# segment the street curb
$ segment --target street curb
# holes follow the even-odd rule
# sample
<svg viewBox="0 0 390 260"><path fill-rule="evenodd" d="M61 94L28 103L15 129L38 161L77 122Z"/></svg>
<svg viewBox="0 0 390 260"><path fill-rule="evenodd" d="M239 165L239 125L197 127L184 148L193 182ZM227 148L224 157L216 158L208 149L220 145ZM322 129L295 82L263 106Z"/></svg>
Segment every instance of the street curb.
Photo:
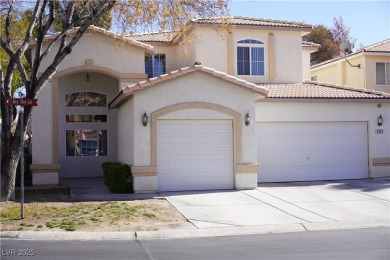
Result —
<svg viewBox="0 0 390 260"><path fill-rule="evenodd" d="M135 232L65 232L67 231L61 232L53 232L35 231L37 232L31 231L5 231L1 233L1 238L8 238L28 240L34 239L35 240L135 240Z"/></svg>
<svg viewBox="0 0 390 260"><path fill-rule="evenodd" d="M345 221L339 222L305 223L285 224L273 225L251 226L244 226L217 228L193 229L175 229L156 231L122 232L66 232L20 231L5 231L1 232L0 238L31 240L93 240L97 241L112 240L140 240L163 239L201 238L210 237L247 235L262 234L295 232L302 232L351 229L385 227L390 227L390 219L384 219L382 220L364 221Z"/></svg>

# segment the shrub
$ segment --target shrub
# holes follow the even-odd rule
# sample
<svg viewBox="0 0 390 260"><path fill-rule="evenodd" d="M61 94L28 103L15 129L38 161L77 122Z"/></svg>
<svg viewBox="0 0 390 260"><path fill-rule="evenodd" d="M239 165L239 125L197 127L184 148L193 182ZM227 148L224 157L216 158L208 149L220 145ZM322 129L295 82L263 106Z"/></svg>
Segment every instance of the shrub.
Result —
<svg viewBox="0 0 390 260"><path fill-rule="evenodd" d="M132 175L131 177L130 167L126 164L111 162L104 162L102 166L104 174L104 181L112 193L133 193Z"/></svg>

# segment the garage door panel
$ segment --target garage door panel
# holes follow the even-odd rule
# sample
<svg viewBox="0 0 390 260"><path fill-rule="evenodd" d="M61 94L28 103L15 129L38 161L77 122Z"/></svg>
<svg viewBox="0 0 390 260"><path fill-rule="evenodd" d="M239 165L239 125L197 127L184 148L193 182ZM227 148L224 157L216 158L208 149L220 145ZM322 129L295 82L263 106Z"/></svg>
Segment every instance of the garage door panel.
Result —
<svg viewBox="0 0 390 260"><path fill-rule="evenodd" d="M348 179L363 178L368 178L368 155L367 124L363 122L310 122L306 123L257 123L258 161L261 166L258 176L259 182L297 181L314 180Z"/></svg>
<svg viewBox="0 0 390 260"><path fill-rule="evenodd" d="M163 191L194 190L217 189L229 189L233 188L233 132L232 121L228 120L215 121L207 120L162 120L158 122L158 134L157 138L158 152L158 190ZM163 133L160 133L160 126L163 125ZM168 130L176 134L174 135L167 133Z"/></svg>
<svg viewBox="0 0 390 260"><path fill-rule="evenodd" d="M181 152L189 151L193 151L194 149L194 144L191 140L190 142L180 141L177 146L178 146L177 150Z"/></svg>

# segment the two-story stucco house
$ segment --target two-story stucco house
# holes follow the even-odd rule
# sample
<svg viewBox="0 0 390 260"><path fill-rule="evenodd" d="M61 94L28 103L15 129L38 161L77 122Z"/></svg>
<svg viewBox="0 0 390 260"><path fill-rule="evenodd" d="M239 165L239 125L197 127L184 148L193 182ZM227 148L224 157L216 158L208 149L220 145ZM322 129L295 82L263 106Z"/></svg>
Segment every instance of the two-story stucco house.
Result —
<svg viewBox="0 0 390 260"><path fill-rule="evenodd" d="M302 36L311 31L311 25L293 22L237 17L230 19L235 28L224 38L214 28L221 20L217 18L193 20L189 30L196 35L196 41L184 47L189 55L184 56L179 34L174 37L169 32L139 34L124 38L93 26L59 67L55 77L38 93L39 105L33 112L33 185L57 184L59 178L102 176L101 163L108 161L119 161L131 165L135 192L222 189L252 189L260 182L357 179L390 176L390 95L370 90L359 90L342 86L302 81L308 78L309 56L319 46L309 43L302 43ZM380 116L384 124L377 124ZM118 49L118 40L123 44Z"/></svg>
<svg viewBox="0 0 390 260"><path fill-rule="evenodd" d="M370 45L355 52L347 56L347 61L345 58L341 57L320 63L312 66L310 71L311 79L322 82L328 82L334 84L340 84L360 88L381 91L386 93L390 93L390 39L386 39L386 40ZM351 67L348 62L352 65Z"/></svg>

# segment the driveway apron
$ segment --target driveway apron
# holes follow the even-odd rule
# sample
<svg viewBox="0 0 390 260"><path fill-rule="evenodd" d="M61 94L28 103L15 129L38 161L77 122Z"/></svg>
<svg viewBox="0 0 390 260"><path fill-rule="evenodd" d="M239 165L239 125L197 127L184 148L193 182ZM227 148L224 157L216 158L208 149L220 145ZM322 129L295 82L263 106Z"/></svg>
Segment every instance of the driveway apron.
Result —
<svg viewBox="0 0 390 260"><path fill-rule="evenodd" d="M189 191L183 192L168 192L160 193L190 221L199 228L264 225L302 223L318 223L348 221L361 221L390 220L390 182L386 180L361 180L357 181L315 182L272 184L259 184L259 187L253 190L230 190L193 192Z"/></svg>

